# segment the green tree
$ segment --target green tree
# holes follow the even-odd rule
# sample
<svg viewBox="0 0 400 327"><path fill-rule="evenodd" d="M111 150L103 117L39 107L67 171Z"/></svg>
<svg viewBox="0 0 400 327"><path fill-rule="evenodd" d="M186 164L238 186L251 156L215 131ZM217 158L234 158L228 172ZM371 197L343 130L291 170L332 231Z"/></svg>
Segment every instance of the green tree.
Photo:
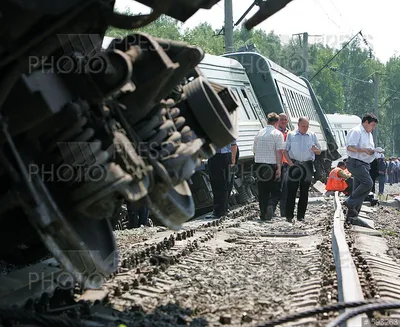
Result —
<svg viewBox="0 0 400 327"><path fill-rule="evenodd" d="M204 50L207 53L215 55L220 55L224 53L224 41L223 37L217 36L217 31L214 31L212 27L209 23L202 23L192 29L186 29L183 34L182 39L185 42L189 44L198 46Z"/></svg>

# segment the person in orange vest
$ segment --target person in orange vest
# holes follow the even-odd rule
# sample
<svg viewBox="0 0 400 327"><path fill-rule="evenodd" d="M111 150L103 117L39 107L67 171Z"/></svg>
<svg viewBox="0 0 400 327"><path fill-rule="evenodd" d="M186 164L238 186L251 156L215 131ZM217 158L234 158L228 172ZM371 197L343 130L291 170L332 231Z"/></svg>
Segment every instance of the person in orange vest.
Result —
<svg viewBox="0 0 400 327"><path fill-rule="evenodd" d="M327 181L326 188L327 191L337 191L342 192L346 195L347 195L351 194L352 190L352 181L351 174L345 173L346 167L345 163L342 161L338 163L338 164L330 173Z"/></svg>
<svg viewBox="0 0 400 327"><path fill-rule="evenodd" d="M285 177L287 177L288 162L286 158L282 155L281 183L280 187L281 187L280 209L280 213L281 217L286 217L286 208L287 188L286 181ZM277 129L282 133L284 137L284 141L286 142L287 135L289 131L289 128L287 127L288 123L288 118L286 114L284 113L280 113L279 116L278 126Z"/></svg>
<svg viewBox="0 0 400 327"><path fill-rule="evenodd" d="M344 163L346 167L344 170L345 173L351 176L352 176L348 169L347 168L347 158L343 160Z"/></svg>

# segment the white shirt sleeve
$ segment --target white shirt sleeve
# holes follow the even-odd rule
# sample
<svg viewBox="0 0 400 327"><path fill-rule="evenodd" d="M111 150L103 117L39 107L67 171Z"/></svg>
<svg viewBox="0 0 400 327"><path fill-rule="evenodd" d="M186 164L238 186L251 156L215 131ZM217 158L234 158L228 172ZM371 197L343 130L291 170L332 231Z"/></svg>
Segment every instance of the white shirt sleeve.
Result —
<svg viewBox="0 0 400 327"><path fill-rule="evenodd" d="M285 146L283 134L280 131L279 134L277 134L276 140L277 138L276 146L276 150L281 150L285 149Z"/></svg>
<svg viewBox="0 0 400 327"><path fill-rule="evenodd" d="M357 130L350 130L347 135L346 140L346 147L349 146L358 146L360 142L361 137L361 133Z"/></svg>

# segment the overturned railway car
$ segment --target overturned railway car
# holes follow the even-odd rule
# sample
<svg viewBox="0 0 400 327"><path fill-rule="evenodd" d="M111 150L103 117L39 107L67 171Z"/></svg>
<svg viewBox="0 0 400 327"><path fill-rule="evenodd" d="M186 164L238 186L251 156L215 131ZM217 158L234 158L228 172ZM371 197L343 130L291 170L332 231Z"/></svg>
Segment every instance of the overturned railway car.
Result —
<svg viewBox="0 0 400 327"><path fill-rule="evenodd" d="M202 73L210 81L230 88L238 101L239 107L233 115L238 128L238 137L237 142L239 150L239 156L235 173L234 184L234 196L230 197L233 204L238 203L245 203L253 199L255 194L252 166L254 156L253 151L253 143L255 136L260 129L266 126L266 116L264 111L259 104L249 79L244 68L238 61L228 58L206 54L199 66ZM213 197L208 175L204 165L201 166L191 178L190 186L195 201L197 214L201 214L203 210L208 210L213 203Z"/></svg>
<svg viewBox="0 0 400 327"><path fill-rule="evenodd" d="M238 52L234 53L225 54L224 57L231 58L239 61L245 69L261 107L266 115L271 112L282 113L286 113L288 117L290 130L294 130L300 117L305 116L310 119L310 130L315 133L322 148L322 153L317 156L314 164L315 170L315 179L320 180L324 182L329 174L332 162L340 157L337 144L326 116L322 109L308 80L297 76L256 52Z"/></svg>
<svg viewBox="0 0 400 327"><path fill-rule="evenodd" d="M330 171L332 161L339 158L338 148L329 123L308 81L293 74L266 58L255 52L239 52L218 56L206 54L198 67L203 75L210 81L230 88L238 101L239 107L233 114L233 119L238 127L238 137L237 142L239 149L238 164L234 176L234 186L230 204L243 204L252 200L257 193L253 168L254 157L253 150L253 143L256 133L262 128L266 126L266 117L269 112L286 113L289 119L289 127L292 131L296 128L298 117L306 116L310 118L310 129L315 132L322 147L322 154L316 157L315 168L315 176L317 180L325 181ZM210 210L213 203L213 196L205 160L192 176L189 182L196 209L196 216ZM103 44L104 49L111 42L112 38L105 37Z"/></svg>

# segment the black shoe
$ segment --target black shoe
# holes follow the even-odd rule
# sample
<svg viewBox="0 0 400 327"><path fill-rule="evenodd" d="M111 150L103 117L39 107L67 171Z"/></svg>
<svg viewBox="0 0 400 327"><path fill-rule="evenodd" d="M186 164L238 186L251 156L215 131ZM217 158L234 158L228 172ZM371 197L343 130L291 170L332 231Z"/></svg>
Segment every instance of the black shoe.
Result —
<svg viewBox="0 0 400 327"><path fill-rule="evenodd" d="M359 216L357 215L359 214L357 210L353 208L349 208L347 212L347 218L351 218Z"/></svg>
<svg viewBox="0 0 400 327"><path fill-rule="evenodd" d="M306 221L305 220L304 217L299 217L301 218L297 217L297 221L302 222Z"/></svg>
<svg viewBox="0 0 400 327"><path fill-rule="evenodd" d="M286 217L286 221L290 223L292 223L293 217Z"/></svg>
<svg viewBox="0 0 400 327"><path fill-rule="evenodd" d="M271 205L267 207L266 220L271 220L274 214L274 207Z"/></svg>

